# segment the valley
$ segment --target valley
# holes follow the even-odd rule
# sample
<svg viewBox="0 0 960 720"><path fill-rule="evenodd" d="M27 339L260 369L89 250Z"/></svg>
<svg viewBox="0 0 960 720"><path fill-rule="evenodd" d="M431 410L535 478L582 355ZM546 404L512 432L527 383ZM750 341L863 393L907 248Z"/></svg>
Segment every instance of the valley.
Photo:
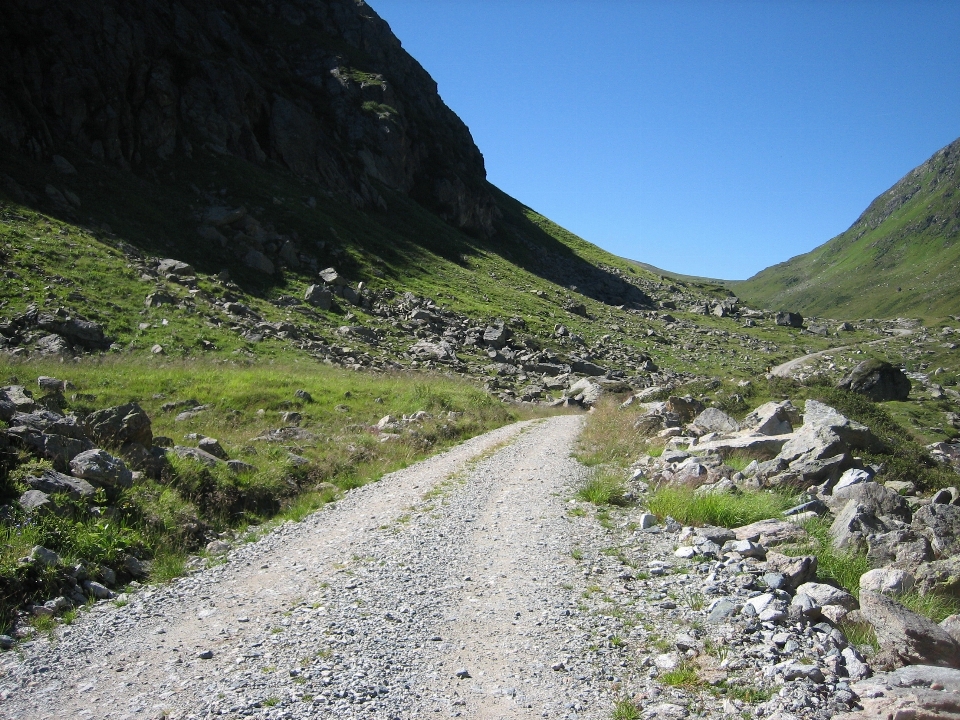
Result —
<svg viewBox="0 0 960 720"><path fill-rule="evenodd" d="M439 97L436 84L367 4L337 0L165 3L80 1L41 8L19 1L0 20L0 156L0 718L425 717L864 719L901 711L917 717L960 717L960 570L960 307L955 290L956 142L942 150L874 201L846 234L741 283L697 277L614 256L492 186L469 130Z"/></svg>

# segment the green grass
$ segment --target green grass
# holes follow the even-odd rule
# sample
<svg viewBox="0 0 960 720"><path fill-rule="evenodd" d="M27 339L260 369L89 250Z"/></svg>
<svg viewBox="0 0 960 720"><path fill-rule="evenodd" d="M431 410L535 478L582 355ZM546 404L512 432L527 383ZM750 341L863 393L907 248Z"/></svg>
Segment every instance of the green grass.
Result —
<svg viewBox="0 0 960 720"><path fill-rule="evenodd" d="M628 698L620 698L615 703L611 715L612 720L639 720L642 715L642 711L634 701Z"/></svg>
<svg viewBox="0 0 960 720"><path fill-rule="evenodd" d="M659 675L657 680L665 685L690 689L702 685L702 681L693 665L687 662L681 662L678 666Z"/></svg>
<svg viewBox="0 0 960 720"><path fill-rule="evenodd" d="M766 269L747 281L729 284L738 295L757 305L842 318L917 316L931 318L960 313L960 287L956 267L960 259L960 225L956 222L957 204L957 176L951 163L955 153L932 160L904 179L905 186L897 185L878 197L850 229L810 252Z"/></svg>
<svg viewBox="0 0 960 720"><path fill-rule="evenodd" d="M311 362L222 363L212 359L154 361L129 357L89 359L66 366L54 361L0 361L0 378L17 377L22 384L34 387L38 375L53 375L73 383L65 410L83 413L135 400L151 415L154 436L165 435L184 445L183 434L193 432L217 438L231 456L249 462L256 470L235 475L223 465L211 468L171 455L161 480L141 479L131 488L95 496L98 504L115 508L114 518L97 519L78 503L60 499L61 506L72 508L66 517L18 518L13 525L0 525L0 625L6 625L19 602L56 596L60 581L56 572L18 563L37 544L55 550L64 561L120 567L125 553L152 562L151 579L162 582L182 574L187 555L202 545L210 533L237 530L269 521L299 520L342 493L474 435L511 421L520 416L481 390L461 380L423 374L358 374ZM272 443L253 440L280 426L280 411L295 409L303 415L302 428L314 436L290 443ZM395 441L381 443L373 426L383 414L408 415L425 409L432 417L409 427ZM23 476L42 471L49 463L29 462L16 470L0 467L0 501L10 503L24 491ZM211 407L195 418L180 422L161 405L188 397ZM307 459L307 465L294 466L287 457L290 450ZM314 402L303 402L293 395L300 388L310 391Z"/></svg>
<svg viewBox="0 0 960 720"><path fill-rule="evenodd" d="M625 505L626 501L624 497L626 491L623 483L618 474L595 468L589 476L577 490L577 497L598 506L611 505Z"/></svg>
<svg viewBox="0 0 960 720"><path fill-rule="evenodd" d="M812 540L806 545L784 547L784 553L792 555L815 555L817 559L817 574L820 579L833 581L856 597L859 597L859 578L871 568L865 553L840 551L833 547L829 536L830 523L829 519L815 518L808 521L804 526Z"/></svg>
<svg viewBox="0 0 960 720"><path fill-rule="evenodd" d="M899 596L895 599L900 603L915 613L922 615L938 623L952 615L960 613L960 598L943 594L929 593L922 595L914 591Z"/></svg>
<svg viewBox="0 0 960 720"><path fill-rule="evenodd" d="M649 510L662 519L672 517L682 524L695 526L710 525L733 528L777 516L783 511L796 503L796 496L775 492L746 492L736 495L723 493L695 496L689 488L673 486L663 486L655 491L648 499Z"/></svg>

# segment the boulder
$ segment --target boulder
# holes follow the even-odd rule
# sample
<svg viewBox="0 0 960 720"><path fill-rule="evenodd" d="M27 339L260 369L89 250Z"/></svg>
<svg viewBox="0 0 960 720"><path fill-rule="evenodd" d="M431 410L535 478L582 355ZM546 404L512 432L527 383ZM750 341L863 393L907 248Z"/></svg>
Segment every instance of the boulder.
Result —
<svg viewBox="0 0 960 720"><path fill-rule="evenodd" d="M195 269L190 264L173 259L162 259L159 264L157 269L160 274L167 277L186 276L192 276L196 274Z"/></svg>
<svg viewBox="0 0 960 720"><path fill-rule="evenodd" d="M917 664L959 668L960 664L960 644L942 628L932 621L909 610L895 601L883 595L869 591L865 591L860 594L861 613L873 627L880 645L882 658L877 658L894 666Z"/></svg>
<svg viewBox="0 0 960 720"><path fill-rule="evenodd" d="M817 570L817 556L799 556L793 557L774 552L768 552L766 559L766 569L768 573L775 573L783 576L789 589L795 591L797 587L816 578Z"/></svg>
<svg viewBox="0 0 960 720"><path fill-rule="evenodd" d="M806 541L808 537L807 532L796 524L776 519L769 519L736 528L733 531L738 540L747 540L758 542L765 547L771 547L787 543L797 543Z"/></svg>
<svg viewBox="0 0 960 720"><path fill-rule="evenodd" d="M60 510L48 494L38 490L31 489L23 493L20 497L18 501L22 508L29 514L43 515L47 513L58 514Z"/></svg>
<svg viewBox="0 0 960 720"><path fill-rule="evenodd" d="M860 363L852 372L839 383L838 387L853 392L864 395L877 402L896 400L902 401L907 399L912 387L911 382L903 372L888 362L874 359L870 359Z"/></svg>
<svg viewBox="0 0 960 720"><path fill-rule="evenodd" d="M778 326L783 326L787 327L800 328L803 326L803 317L798 313L781 311L776 313L775 322Z"/></svg>
<svg viewBox="0 0 960 720"><path fill-rule="evenodd" d="M121 487L128 487L132 485L133 475L122 460L113 456L101 449L92 449L76 455L70 462L70 468L73 475L78 478L82 478L101 485Z"/></svg>
<svg viewBox="0 0 960 720"><path fill-rule="evenodd" d="M849 468L841 475L833 489L834 493L848 486L864 482L869 482L873 477L873 472L868 470L856 468Z"/></svg>
<svg viewBox="0 0 960 720"><path fill-rule="evenodd" d="M915 582L914 576L906 571L895 568L887 567L873 569L865 573L860 577L859 584L860 591L867 591L894 596L908 592L913 589Z"/></svg>
<svg viewBox="0 0 960 720"><path fill-rule="evenodd" d="M759 407L747 416L741 425L745 429L769 436L783 435L792 433L795 426L800 424L801 418L800 414L789 400L779 402L769 402Z"/></svg>
<svg viewBox="0 0 960 720"><path fill-rule="evenodd" d="M203 215L203 223L217 227L222 227L231 224L240 220L246 216L246 211L245 207L240 207L235 209L224 207L215 206L207 209Z"/></svg>
<svg viewBox="0 0 960 720"><path fill-rule="evenodd" d="M603 387L587 378L583 378L572 385L567 392L567 396L575 399L579 399L579 402L588 407L593 405L599 400L603 393Z"/></svg>
<svg viewBox="0 0 960 720"><path fill-rule="evenodd" d="M319 272L319 276L324 283L335 286L343 286L347 285L347 280L342 276L333 268L329 267Z"/></svg>
<svg viewBox="0 0 960 720"><path fill-rule="evenodd" d="M933 554L928 540L910 528L893 530L889 532L867 535L867 542L868 546L867 557L873 566L882 566L896 563L897 567L913 570L933 559Z"/></svg>
<svg viewBox="0 0 960 720"><path fill-rule="evenodd" d="M495 325L486 327L483 333L483 341L485 345L499 350L505 347L507 343L513 335L512 330L504 325Z"/></svg>
<svg viewBox="0 0 960 720"><path fill-rule="evenodd" d="M48 494L56 494L61 493L69 495L73 499L80 499L92 496L96 489L84 479L71 477L53 470L46 470L39 476L33 476L27 477L22 481L32 489Z"/></svg>
<svg viewBox="0 0 960 720"><path fill-rule="evenodd" d="M849 502L854 501L861 505L878 518L891 518L906 523L911 523L912 514L906 499L890 489L875 482L861 482L853 485L849 485L824 498L826 503L834 512L845 507Z"/></svg>
<svg viewBox="0 0 960 720"><path fill-rule="evenodd" d="M268 257L258 250L250 248L243 259L245 265L250 268L266 275L273 275L275 271L275 267L273 263Z"/></svg>
<svg viewBox="0 0 960 720"><path fill-rule="evenodd" d="M597 377L603 376L607 373L607 369L595 363L583 360L573 360L571 363L571 370L576 373Z"/></svg>
<svg viewBox="0 0 960 720"><path fill-rule="evenodd" d="M0 389L0 397L4 401L0 406L14 404L16 412L20 412L29 413L38 407L33 398L31 391L22 386L16 385L10 385ZM11 419L0 414L0 418L7 420Z"/></svg>
<svg viewBox="0 0 960 720"><path fill-rule="evenodd" d="M863 710L833 716L835 720L957 720L960 716L960 671L949 668L921 665L908 665L888 673L879 673L871 678L858 681L851 688L859 697Z"/></svg>
<svg viewBox="0 0 960 720"><path fill-rule="evenodd" d="M431 359L443 362L456 362L458 359L452 345L444 339L437 342L431 342L422 338L409 349L409 353L413 356L419 359Z"/></svg>
<svg viewBox="0 0 960 720"><path fill-rule="evenodd" d="M136 443L148 448L152 446L152 431L149 417L136 402L113 407L91 413L84 419L84 427L88 436L96 443L107 446L120 446L130 443Z"/></svg>
<svg viewBox="0 0 960 720"><path fill-rule="evenodd" d="M960 554L960 507L955 505L929 504L918 509L913 519L913 529L918 533L927 537L936 558L946 558Z"/></svg>
<svg viewBox="0 0 960 720"><path fill-rule="evenodd" d="M322 310L329 310L332 306L332 292L321 285L310 285L305 294L304 299L312 305Z"/></svg>
<svg viewBox="0 0 960 720"><path fill-rule="evenodd" d="M732 455L743 454L760 459L776 457L790 436L776 436L756 435L754 436L738 436L702 442L698 442L696 446L697 452L705 455L715 453L725 459ZM654 418L659 416L649 416Z"/></svg>
<svg viewBox="0 0 960 720"><path fill-rule="evenodd" d="M216 438L205 437L199 440L198 445L199 449L213 456L222 460L230 460L229 456Z"/></svg>
<svg viewBox="0 0 960 720"><path fill-rule="evenodd" d="M920 594L937 593L960 597L960 556L954 556L939 560L918 564L913 571L916 581L916 588Z"/></svg>
<svg viewBox="0 0 960 720"><path fill-rule="evenodd" d="M858 606L856 598L845 590L827 584L814 582L807 582L797 587L796 595L805 595L810 598L821 608L832 605L841 607L848 611L856 610Z"/></svg>
<svg viewBox="0 0 960 720"><path fill-rule="evenodd" d="M711 432L727 434L737 432L741 429L740 425L736 420L720 410L716 408L707 408L696 417L689 427L699 435L704 435Z"/></svg>
<svg viewBox="0 0 960 720"><path fill-rule="evenodd" d="M5 391L0 390L0 420L9 421L17 411L17 407L11 399L7 395Z"/></svg>
<svg viewBox="0 0 960 720"><path fill-rule="evenodd" d="M222 462L219 458L203 450L196 448L181 446L174 446L173 451L178 457L193 460L211 468Z"/></svg>
<svg viewBox="0 0 960 720"><path fill-rule="evenodd" d="M832 545L838 549L846 551L861 551L867 542L867 537L873 534L887 532L891 529L881 521L868 508L854 500L850 500L837 515L829 530Z"/></svg>

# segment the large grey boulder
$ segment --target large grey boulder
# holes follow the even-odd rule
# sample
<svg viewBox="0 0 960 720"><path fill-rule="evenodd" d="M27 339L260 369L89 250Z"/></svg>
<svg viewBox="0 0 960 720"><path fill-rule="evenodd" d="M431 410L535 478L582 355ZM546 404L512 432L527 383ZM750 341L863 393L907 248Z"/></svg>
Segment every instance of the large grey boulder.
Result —
<svg viewBox="0 0 960 720"><path fill-rule="evenodd" d="M250 248L243 259L245 265L250 268L266 275L273 275L275 271L274 263L265 255L256 249Z"/></svg>
<svg viewBox="0 0 960 720"><path fill-rule="evenodd" d="M173 451L178 457L193 460L211 468L215 467L223 461L211 454L201 449L183 446L174 446Z"/></svg>
<svg viewBox="0 0 960 720"><path fill-rule="evenodd" d="M483 341L485 345L499 350L505 347L507 343L513 335L512 330L508 327L501 324L486 327L483 333Z"/></svg>
<svg viewBox="0 0 960 720"><path fill-rule="evenodd" d="M50 460L56 469L62 472L68 470L69 462L77 455L92 448L93 444L85 438L79 439L67 435L49 434L25 425L10 427L6 434L11 440L15 440L23 447L40 457Z"/></svg>
<svg viewBox="0 0 960 720"><path fill-rule="evenodd" d="M808 533L804 529L793 523L777 519L767 519L736 528L733 531L738 540L749 540L760 544L766 548L789 543L801 543L809 539Z"/></svg>
<svg viewBox="0 0 960 720"><path fill-rule="evenodd" d="M834 408L815 400L808 399L805 404L804 421L802 427L794 433L793 437L784 444L779 457L789 463L796 461L820 460L845 453L852 449L876 451L882 448L881 443L866 426L847 418Z"/></svg>
<svg viewBox="0 0 960 720"><path fill-rule="evenodd" d="M829 530L832 545L838 549L846 551L861 551L866 544L868 536L889 531L891 529L881 521L866 507L860 504L855 500L850 500L837 515Z"/></svg>
<svg viewBox="0 0 960 720"><path fill-rule="evenodd" d="M924 562L915 566L913 572L915 576L917 590L922 594L935 593L952 595L960 597L960 555L929 562Z"/></svg>
<svg viewBox="0 0 960 720"><path fill-rule="evenodd" d="M768 573L775 573L783 576L788 588L795 591L797 587L816 578L817 574L817 556L788 556L773 552L768 552L766 558L766 569Z"/></svg>
<svg viewBox="0 0 960 720"><path fill-rule="evenodd" d="M314 284L309 286L305 294L304 299L312 305L322 310L329 310L332 306L332 292L323 286Z"/></svg>
<svg viewBox="0 0 960 720"><path fill-rule="evenodd" d="M80 499L92 496L96 489L86 480L65 475L54 470L46 470L39 476L29 476L22 481L33 490L38 490L49 495L61 493L69 495L72 499Z"/></svg>
<svg viewBox="0 0 960 720"><path fill-rule="evenodd" d="M433 342L423 339L413 345L409 350L410 355L419 359L431 359L443 362L456 362L458 359L452 345L444 339L437 342Z"/></svg>
<svg viewBox="0 0 960 720"><path fill-rule="evenodd" d="M898 520L904 523L910 523L912 518L910 507L905 498L892 490L875 482L862 482L837 490L831 495L825 497L825 502L834 512L845 507L849 502L854 501L862 506L878 518L890 518Z"/></svg>
<svg viewBox="0 0 960 720"><path fill-rule="evenodd" d="M909 528L901 528L884 533L868 535L867 540L868 547L867 556L871 564L878 567L892 564L905 569L913 570L933 559L933 554L929 542L925 537Z"/></svg>
<svg viewBox="0 0 960 720"><path fill-rule="evenodd" d="M841 607L848 611L858 609L857 599L847 591L827 584L814 582L807 582L797 587L796 595L805 595L810 598L821 608L833 605Z"/></svg>
<svg viewBox="0 0 960 720"><path fill-rule="evenodd" d="M960 554L960 507L953 505L931 504L918 508L913 520L913 529L928 538L936 558L946 558Z"/></svg>
<svg viewBox="0 0 960 720"><path fill-rule="evenodd" d="M741 428L740 424L733 418L717 408L707 408L696 417L688 428L699 436L712 432L726 434L738 432Z"/></svg>
<svg viewBox="0 0 960 720"><path fill-rule="evenodd" d="M888 673L879 673L871 678L858 681L851 688L859 697L863 710L834 716L834 720L957 720L960 716L960 670L924 665L908 665Z"/></svg>
<svg viewBox="0 0 960 720"><path fill-rule="evenodd" d="M779 326L798 328L803 327L803 317L798 313L782 311L776 314L775 319L775 323Z"/></svg>
<svg viewBox="0 0 960 720"><path fill-rule="evenodd" d="M576 399L585 406L591 406L598 402L604 391L603 387L587 378L583 378L572 385L566 393L568 397Z"/></svg>
<svg viewBox="0 0 960 720"><path fill-rule="evenodd" d="M912 387L911 382L903 372L888 362L874 359L870 359L860 363L852 372L839 383L838 387L853 392L864 395L877 402L896 400L902 401L907 399Z"/></svg>
<svg viewBox="0 0 960 720"><path fill-rule="evenodd" d="M19 385L11 385L0 388L0 397L4 398L6 403L12 403L15 407L15 412L20 412L29 413L38 407L33 398L31 391L24 387ZM11 419L0 415L5 420Z"/></svg>
<svg viewBox="0 0 960 720"><path fill-rule="evenodd" d="M862 575L859 580L860 592L869 591L886 595L897 596L912 590L916 582L914 576L909 572L896 568L887 567L872 569Z"/></svg>
<svg viewBox="0 0 960 720"><path fill-rule="evenodd" d="M76 477L91 481L100 485L122 487L131 487L133 475L122 460L113 456L101 449L92 449L79 454L70 461L70 467L72 474Z"/></svg>
<svg viewBox="0 0 960 720"><path fill-rule="evenodd" d="M92 413L85 418L84 427L88 436L96 443L108 446L122 446L128 443L136 443L148 448L152 446L153 437L150 418L137 403L133 402L124 405L112 407Z"/></svg>
<svg viewBox="0 0 960 720"><path fill-rule="evenodd" d="M884 662L892 666L920 664L960 668L960 645L942 628L932 621L909 610L897 602L883 595L869 591L863 591L860 596L861 614L873 627L881 648L881 656L878 665Z"/></svg>
<svg viewBox="0 0 960 720"><path fill-rule="evenodd" d="M181 261L173 259L162 259L159 264L157 269L160 274L168 277L185 276L191 276L196 274L194 268L190 265Z"/></svg>
<svg viewBox="0 0 960 720"><path fill-rule="evenodd" d="M762 405L748 415L740 426L746 429L768 436L783 435L793 433L795 425L799 425L801 421L800 413L789 400L779 402L769 402Z"/></svg>

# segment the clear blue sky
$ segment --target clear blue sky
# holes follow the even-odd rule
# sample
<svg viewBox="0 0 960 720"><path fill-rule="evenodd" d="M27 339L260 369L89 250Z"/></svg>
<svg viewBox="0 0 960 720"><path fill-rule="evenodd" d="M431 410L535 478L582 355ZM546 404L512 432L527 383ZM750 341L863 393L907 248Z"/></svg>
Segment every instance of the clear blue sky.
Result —
<svg viewBox="0 0 960 720"><path fill-rule="evenodd" d="M872 200L940 148L960 137L960 1L782 1L478 0L368 0L410 52L437 81L443 100L466 122L485 158L490 182L586 239L612 252L678 272L742 280L765 267L814 248L849 227Z"/></svg>

